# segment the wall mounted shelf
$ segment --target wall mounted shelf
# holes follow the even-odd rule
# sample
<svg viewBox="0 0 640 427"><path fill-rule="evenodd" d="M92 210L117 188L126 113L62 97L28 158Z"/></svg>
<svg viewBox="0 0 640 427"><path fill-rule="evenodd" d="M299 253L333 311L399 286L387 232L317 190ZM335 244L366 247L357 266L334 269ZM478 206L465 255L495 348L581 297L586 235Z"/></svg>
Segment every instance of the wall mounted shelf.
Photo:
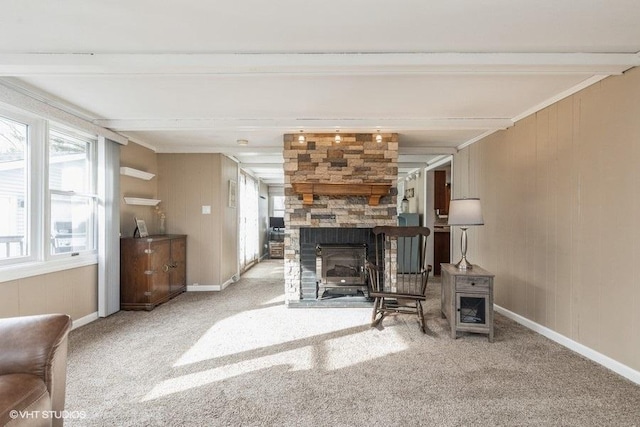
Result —
<svg viewBox="0 0 640 427"><path fill-rule="evenodd" d="M162 200L144 198L126 197L124 197L125 203L129 205L137 205L154 206L158 205L161 201Z"/></svg>
<svg viewBox="0 0 640 427"><path fill-rule="evenodd" d="M123 175L145 180L151 180L155 175L155 174L128 167L120 167L120 174Z"/></svg>
<svg viewBox="0 0 640 427"><path fill-rule="evenodd" d="M303 205L312 205L314 195L337 196L365 196L369 197L369 205L374 206L378 206L381 197L389 194L391 184L384 184L374 183L368 184L364 183L360 184L326 183L293 183L292 185L294 192L303 196Z"/></svg>

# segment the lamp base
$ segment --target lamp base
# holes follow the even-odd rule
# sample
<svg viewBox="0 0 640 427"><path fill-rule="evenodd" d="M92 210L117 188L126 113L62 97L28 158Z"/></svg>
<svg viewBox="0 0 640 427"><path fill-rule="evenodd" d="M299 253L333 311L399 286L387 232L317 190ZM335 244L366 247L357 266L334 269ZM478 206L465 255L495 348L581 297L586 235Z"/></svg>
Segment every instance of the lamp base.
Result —
<svg viewBox="0 0 640 427"><path fill-rule="evenodd" d="M461 235L461 247L462 257L460 261L455 265L457 269L462 270L468 270L473 268L472 264L468 262L466 258L467 246L467 238L466 231L468 227L464 226L460 228L462 232Z"/></svg>
<svg viewBox="0 0 640 427"><path fill-rule="evenodd" d="M456 268L460 270L469 270L473 268L473 265L467 261L465 256L463 256L461 260L457 263L455 265Z"/></svg>

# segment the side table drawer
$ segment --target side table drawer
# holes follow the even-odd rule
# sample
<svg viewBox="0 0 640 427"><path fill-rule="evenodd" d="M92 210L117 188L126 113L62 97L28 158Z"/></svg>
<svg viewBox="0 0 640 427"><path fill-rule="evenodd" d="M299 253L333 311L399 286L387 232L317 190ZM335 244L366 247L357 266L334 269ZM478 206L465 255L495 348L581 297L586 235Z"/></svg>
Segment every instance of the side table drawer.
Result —
<svg viewBox="0 0 640 427"><path fill-rule="evenodd" d="M269 252L270 258L284 258L284 243L280 242L269 242Z"/></svg>
<svg viewBox="0 0 640 427"><path fill-rule="evenodd" d="M457 276L455 279L455 287L457 292L488 292L491 278L487 277L461 276Z"/></svg>

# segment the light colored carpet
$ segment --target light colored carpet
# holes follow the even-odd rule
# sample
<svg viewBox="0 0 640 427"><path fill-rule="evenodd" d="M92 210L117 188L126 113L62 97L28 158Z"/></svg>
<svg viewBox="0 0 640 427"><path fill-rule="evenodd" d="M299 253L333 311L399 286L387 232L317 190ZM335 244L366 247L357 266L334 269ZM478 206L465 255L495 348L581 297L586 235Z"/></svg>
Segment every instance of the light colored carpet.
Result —
<svg viewBox="0 0 640 427"><path fill-rule="evenodd" d="M370 309L286 309L283 304L283 261L271 260L254 267L241 280L220 293L186 293L150 312L121 312L71 332L67 394L67 411L85 411L86 419L67 419L66 426L215 426L219 425L352 426L386 425L399 426L426 425L436 426L489 425L640 426L640 387L501 316L495 315L495 343L489 344L485 335L461 334L457 340L450 339L448 326L439 313L439 284L430 284L430 299L426 311L428 335L420 333L415 317L403 315L385 318L380 328L369 328Z"/></svg>

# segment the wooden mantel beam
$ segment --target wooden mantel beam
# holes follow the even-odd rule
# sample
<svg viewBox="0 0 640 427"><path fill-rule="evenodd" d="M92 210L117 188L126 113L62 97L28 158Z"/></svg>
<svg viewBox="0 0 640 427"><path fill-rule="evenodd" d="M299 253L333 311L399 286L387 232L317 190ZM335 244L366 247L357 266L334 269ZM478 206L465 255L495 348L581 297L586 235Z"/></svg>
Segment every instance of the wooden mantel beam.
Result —
<svg viewBox="0 0 640 427"><path fill-rule="evenodd" d="M374 206L379 205L381 197L388 195L391 187L391 184L369 183L356 184L334 183L293 183L292 186L295 193L302 195L304 205L312 205L314 195L337 196L364 196L369 197L369 205Z"/></svg>

